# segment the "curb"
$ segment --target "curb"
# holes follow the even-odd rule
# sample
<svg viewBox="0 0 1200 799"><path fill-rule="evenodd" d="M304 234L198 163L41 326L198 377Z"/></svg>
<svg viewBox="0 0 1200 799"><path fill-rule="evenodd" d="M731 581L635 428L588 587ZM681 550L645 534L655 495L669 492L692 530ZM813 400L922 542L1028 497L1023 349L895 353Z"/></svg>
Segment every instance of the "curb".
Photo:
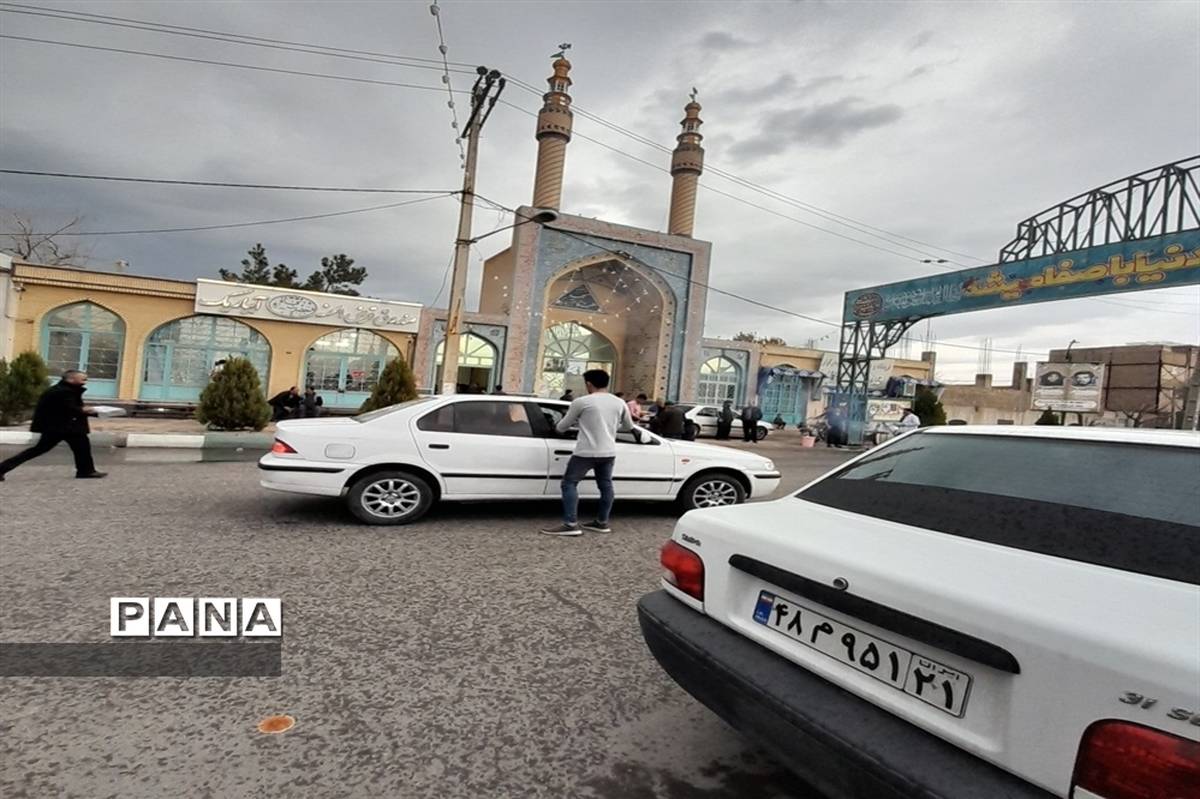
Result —
<svg viewBox="0 0 1200 799"><path fill-rule="evenodd" d="M91 444L95 447L178 449L223 449L270 450L275 437L271 434L247 433L213 432L202 434L154 434L111 432L98 432L90 435ZM23 431L10 431L0 430L0 445L19 446L30 446L38 440L39 434Z"/></svg>

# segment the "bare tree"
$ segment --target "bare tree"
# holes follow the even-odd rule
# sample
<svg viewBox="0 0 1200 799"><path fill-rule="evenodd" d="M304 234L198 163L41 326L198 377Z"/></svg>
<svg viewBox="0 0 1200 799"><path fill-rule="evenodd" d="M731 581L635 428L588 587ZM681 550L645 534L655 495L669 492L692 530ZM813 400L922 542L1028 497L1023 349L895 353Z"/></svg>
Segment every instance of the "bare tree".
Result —
<svg viewBox="0 0 1200 799"><path fill-rule="evenodd" d="M1145 403L1135 408L1125 409L1119 409L1126 422L1126 426L1136 428L1140 428L1149 422L1156 421L1162 410L1157 403Z"/></svg>
<svg viewBox="0 0 1200 799"><path fill-rule="evenodd" d="M3 210L0 225L0 250L26 262L51 265L84 265L90 256L83 248L79 234L79 227L83 218L76 215L64 224L48 224L43 221L36 221L26 213L10 210Z"/></svg>

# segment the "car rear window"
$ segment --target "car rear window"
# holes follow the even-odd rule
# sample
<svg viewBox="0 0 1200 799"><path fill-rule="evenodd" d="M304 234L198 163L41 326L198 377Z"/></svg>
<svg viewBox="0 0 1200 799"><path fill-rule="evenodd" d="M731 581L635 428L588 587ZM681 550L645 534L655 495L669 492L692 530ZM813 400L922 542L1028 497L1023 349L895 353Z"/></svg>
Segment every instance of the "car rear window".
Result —
<svg viewBox="0 0 1200 799"><path fill-rule="evenodd" d="M1025 437L918 433L857 461L797 494L804 500L878 518L1011 547L1200 585L1200 450L1194 448Z"/></svg>

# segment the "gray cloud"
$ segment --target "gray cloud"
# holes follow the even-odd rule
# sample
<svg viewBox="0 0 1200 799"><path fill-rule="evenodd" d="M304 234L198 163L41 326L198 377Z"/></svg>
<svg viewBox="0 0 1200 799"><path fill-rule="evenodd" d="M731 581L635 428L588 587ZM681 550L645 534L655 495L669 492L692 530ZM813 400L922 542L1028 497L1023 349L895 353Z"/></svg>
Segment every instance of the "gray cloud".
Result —
<svg viewBox="0 0 1200 799"><path fill-rule="evenodd" d="M909 43L909 51L916 50L928 44L935 36L934 31L930 30L923 30L912 38Z"/></svg>
<svg viewBox="0 0 1200 799"><path fill-rule="evenodd" d="M859 132L892 124L901 118L903 112L899 105L892 104L870 105L859 97L847 97L834 102L807 106L769 114L762 120L761 132L738 142L730 148L729 154L736 159L743 160L779 155L795 145L835 148L839 147Z"/></svg>
<svg viewBox="0 0 1200 799"><path fill-rule="evenodd" d="M747 40L741 39L726 31L709 31L701 37L699 43L700 47L710 51L724 52L740 50L753 47L753 43Z"/></svg>

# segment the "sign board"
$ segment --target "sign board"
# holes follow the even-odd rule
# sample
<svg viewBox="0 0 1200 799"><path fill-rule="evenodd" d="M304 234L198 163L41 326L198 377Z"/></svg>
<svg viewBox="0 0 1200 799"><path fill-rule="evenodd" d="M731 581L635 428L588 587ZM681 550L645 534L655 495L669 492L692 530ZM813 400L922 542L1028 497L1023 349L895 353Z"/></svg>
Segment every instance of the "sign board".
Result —
<svg viewBox="0 0 1200 799"><path fill-rule="evenodd" d="M823 352L818 369L826 378L836 381L839 362L839 357L838 353L832 352Z"/></svg>
<svg viewBox="0 0 1200 799"><path fill-rule="evenodd" d="M198 279L194 308L196 313L221 315L246 318L413 333L418 331L422 306L417 304L282 288Z"/></svg>
<svg viewBox="0 0 1200 799"><path fill-rule="evenodd" d="M902 418L904 410L911 407L911 403L892 399L868 399L867 406L867 417L870 422L897 422Z"/></svg>
<svg viewBox="0 0 1200 799"><path fill-rule="evenodd" d="M884 322L927 317L1135 290L1200 283L1200 230L1191 230L1135 241L1096 246L1066 253L958 271L846 292L843 321Z"/></svg>
<svg viewBox="0 0 1200 799"><path fill-rule="evenodd" d="M868 391L884 391L891 376L894 366L894 360L883 358L870 361L868 381Z"/></svg>
<svg viewBox="0 0 1200 799"><path fill-rule="evenodd" d="M1049 409L1057 411L1086 412L1099 412L1103 410L1103 393L1105 365L1101 363L1064 363L1042 362L1037 365L1033 387L1032 407L1040 410Z"/></svg>

